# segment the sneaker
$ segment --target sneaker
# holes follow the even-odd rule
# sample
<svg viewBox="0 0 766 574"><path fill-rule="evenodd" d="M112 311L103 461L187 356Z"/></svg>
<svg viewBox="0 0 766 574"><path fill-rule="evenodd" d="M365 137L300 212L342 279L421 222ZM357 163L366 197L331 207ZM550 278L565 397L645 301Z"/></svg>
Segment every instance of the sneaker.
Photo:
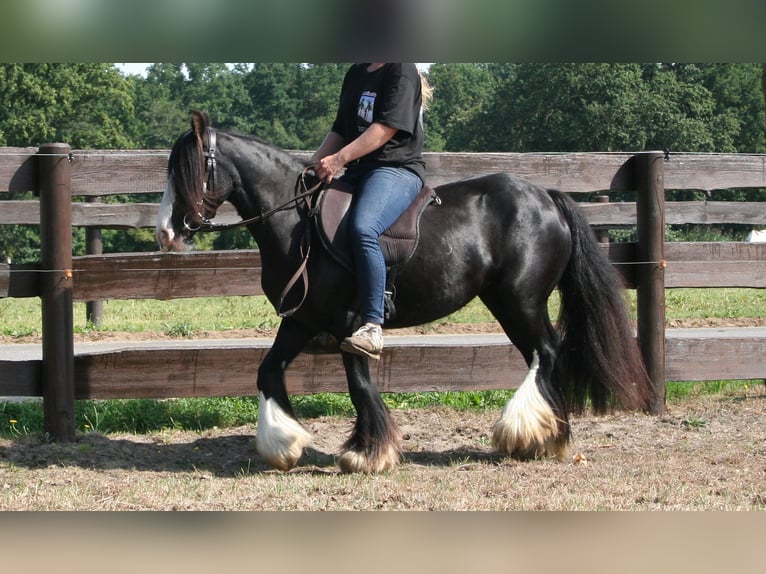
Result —
<svg viewBox="0 0 766 574"><path fill-rule="evenodd" d="M367 356L374 359L379 359L383 348L383 336L382 327L368 323L359 328L351 336L344 339L340 345L341 350L360 355Z"/></svg>

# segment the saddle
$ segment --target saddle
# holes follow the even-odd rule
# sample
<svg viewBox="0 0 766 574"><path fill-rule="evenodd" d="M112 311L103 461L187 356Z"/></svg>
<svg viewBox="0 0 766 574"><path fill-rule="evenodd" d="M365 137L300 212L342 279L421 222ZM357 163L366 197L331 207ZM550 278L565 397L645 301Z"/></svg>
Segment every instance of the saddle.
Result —
<svg viewBox="0 0 766 574"><path fill-rule="evenodd" d="M323 245L331 257L350 272L354 273L352 254L348 240L348 220L346 216L351 204L353 188L346 182L335 180L328 186L322 186L318 180L310 188L304 179L306 169L298 178L297 186L302 184L306 190L303 195L314 194L314 187L319 188L314 201L308 202L312 216L306 220L307 225L302 241L302 262L282 291L277 309L281 317L291 316L301 307L308 293L308 281L307 264L311 246L310 236L312 220ZM441 200L432 188L424 186L416 198L394 224L380 236L379 240L388 271L385 298L385 320L391 320L396 315L394 282L398 266L409 260L417 247L419 235L419 220L426 207L432 203L441 204ZM284 310L285 299L295 284L302 279L303 285L303 294L299 302L290 309Z"/></svg>
<svg viewBox="0 0 766 574"><path fill-rule="evenodd" d="M350 246L348 240L348 221L347 214L351 204L353 191L352 186L346 182L334 180L332 184L322 189L318 197L316 223L318 234L324 246L334 259L352 273L354 269ZM432 188L424 186L416 198L395 223L380 236L379 241L387 268L395 268L410 259L418 244L420 218L426 207L432 203L441 204L440 199Z"/></svg>

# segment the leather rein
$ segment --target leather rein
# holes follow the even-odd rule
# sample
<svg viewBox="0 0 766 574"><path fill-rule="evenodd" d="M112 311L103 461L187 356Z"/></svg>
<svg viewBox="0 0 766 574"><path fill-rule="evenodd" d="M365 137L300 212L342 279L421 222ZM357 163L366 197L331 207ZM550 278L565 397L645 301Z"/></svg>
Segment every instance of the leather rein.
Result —
<svg viewBox="0 0 766 574"><path fill-rule="evenodd" d="M309 188L305 180L308 172L313 171L313 167L309 166L301 171L296 180L294 197L272 209L253 217L228 224L217 224L201 212L205 197L197 203L201 209L196 215L199 219L199 224L190 223L188 214L184 216L183 224L186 229L192 232L200 231L204 232L221 231L263 222L276 213L297 207L302 200L308 208L308 216L302 219L305 223L305 229L300 248L301 258L301 263L286 285L281 294L277 311L280 317L288 317L292 315L301 307L307 296L309 285L307 265L311 247L311 220L315 213L315 209L312 203L312 197L324 184L321 180ZM205 158L205 180L204 195L208 197L208 190L213 197L215 193L217 162L216 157L216 133L214 128L208 127L206 131L207 141L207 151L202 150ZM303 294L298 304L288 310L282 310L285 298L299 279L303 281Z"/></svg>

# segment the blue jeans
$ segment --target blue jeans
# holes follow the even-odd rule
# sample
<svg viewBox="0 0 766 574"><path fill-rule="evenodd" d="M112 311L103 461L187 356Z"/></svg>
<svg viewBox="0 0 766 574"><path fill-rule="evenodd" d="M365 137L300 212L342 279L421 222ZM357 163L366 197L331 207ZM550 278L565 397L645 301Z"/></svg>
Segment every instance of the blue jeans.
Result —
<svg viewBox="0 0 766 574"><path fill-rule="evenodd" d="M341 178L355 186L354 195L349 215L349 235L357 277L362 321L382 324L384 320L384 295L386 280L386 265L379 243L379 236L392 225L414 200L423 186L421 179L414 173L404 168L390 167L379 167L369 171L354 173L352 168Z"/></svg>

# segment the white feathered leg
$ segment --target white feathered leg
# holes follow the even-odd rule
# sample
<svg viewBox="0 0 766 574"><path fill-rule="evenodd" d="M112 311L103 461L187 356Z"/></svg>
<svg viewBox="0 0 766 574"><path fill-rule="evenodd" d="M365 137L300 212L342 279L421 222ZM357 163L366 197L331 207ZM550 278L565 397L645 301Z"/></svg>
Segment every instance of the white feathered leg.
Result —
<svg viewBox="0 0 766 574"><path fill-rule="evenodd" d="M506 455L516 455L522 458L552 457L563 461L567 456L567 439L560 436L558 418L549 404L540 392L536 380L539 364L539 357L535 350L530 370L521 385L504 407L501 417L494 426L493 435L493 445L496 450Z"/></svg>
<svg viewBox="0 0 766 574"><path fill-rule="evenodd" d="M258 452L264 460L272 466L280 470L287 471L294 467L301 456L304 448L311 443L312 437L294 418L290 416L272 399L266 400L264 394L260 392L259 401L258 425L256 436L256 447Z"/></svg>

